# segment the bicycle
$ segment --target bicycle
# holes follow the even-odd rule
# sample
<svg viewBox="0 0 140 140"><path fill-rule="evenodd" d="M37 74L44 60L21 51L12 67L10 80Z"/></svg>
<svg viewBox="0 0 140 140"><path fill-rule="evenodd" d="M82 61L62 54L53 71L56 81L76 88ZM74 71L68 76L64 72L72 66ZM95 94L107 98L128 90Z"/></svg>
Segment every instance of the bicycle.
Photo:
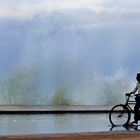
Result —
<svg viewBox="0 0 140 140"><path fill-rule="evenodd" d="M134 100L130 100L130 97L133 97L131 93L124 94L126 95L126 100L125 104L119 104L114 106L110 111L109 116L109 120L112 125L113 126L117 126L121 125L121 126L123 125L124 126L128 125L131 118L131 113L134 113L134 111L131 107L130 104L134 104L135 102Z"/></svg>

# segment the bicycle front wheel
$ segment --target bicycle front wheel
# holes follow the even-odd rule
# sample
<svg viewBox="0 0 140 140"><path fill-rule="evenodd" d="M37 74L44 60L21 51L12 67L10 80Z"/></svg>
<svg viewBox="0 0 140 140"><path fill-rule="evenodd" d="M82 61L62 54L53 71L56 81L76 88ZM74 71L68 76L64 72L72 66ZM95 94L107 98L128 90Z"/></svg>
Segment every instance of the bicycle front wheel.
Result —
<svg viewBox="0 0 140 140"><path fill-rule="evenodd" d="M128 124L130 120L131 114L128 108L124 105L120 104L121 105L117 105L112 108L109 114L109 118L110 122L113 126L118 125L127 125Z"/></svg>

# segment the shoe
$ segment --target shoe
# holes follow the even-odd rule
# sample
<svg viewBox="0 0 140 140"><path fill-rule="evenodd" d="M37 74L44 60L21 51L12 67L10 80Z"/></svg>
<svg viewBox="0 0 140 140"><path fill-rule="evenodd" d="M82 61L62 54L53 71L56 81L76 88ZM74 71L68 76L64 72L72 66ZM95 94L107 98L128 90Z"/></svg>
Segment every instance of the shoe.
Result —
<svg viewBox="0 0 140 140"><path fill-rule="evenodd" d="M134 121L129 124L131 125L138 125L138 122L136 121Z"/></svg>

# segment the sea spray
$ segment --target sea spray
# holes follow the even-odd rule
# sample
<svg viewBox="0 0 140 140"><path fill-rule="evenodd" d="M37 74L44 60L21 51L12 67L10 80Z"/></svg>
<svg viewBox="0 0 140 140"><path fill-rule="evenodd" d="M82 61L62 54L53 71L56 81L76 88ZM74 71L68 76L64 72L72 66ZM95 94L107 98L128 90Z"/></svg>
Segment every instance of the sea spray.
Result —
<svg viewBox="0 0 140 140"><path fill-rule="evenodd" d="M50 80L44 75L45 79L40 79L40 77L41 73L38 71L34 69L23 69L16 73L12 75L12 76L7 82L5 85L1 82L0 88L1 94L1 104L20 105L110 105L114 104L123 103L124 101L124 97L126 92L131 92L133 88L133 83L129 76L129 73L125 70L121 69L117 70L114 74L107 76L102 76L98 73L94 72L94 70L88 70L84 69L83 71L84 75L83 76L81 72L77 77L74 75L69 77L69 72L67 76L66 72L64 77L62 73L61 74L61 79L59 76L59 81L55 80L54 81L49 83ZM44 84L48 82L49 86ZM67 77L69 79L64 79Z"/></svg>
<svg viewBox="0 0 140 140"><path fill-rule="evenodd" d="M59 12L39 13L31 18L23 19L18 18L14 19L2 18L0 21L1 39L0 72L2 79L6 79L4 83L5 90L2 83L0 86L1 94L0 104L38 104L49 105L56 104L61 105L65 104L74 105L103 105L114 104L122 102L125 92L129 92L133 86L134 76L132 81L130 78L140 66L133 60L139 60L139 50L138 46L139 31L139 27L133 28L135 26L122 26L112 25L112 20L108 20L109 15L96 14L86 10L82 11L86 18L81 18L81 11L71 11ZM103 22L106 19L110 24ZM126 66L128 67L128 71L126 71ZM94 27L95 20L97 22ZM97 23L101 20L101 24ZM122 66L122 70L118 69ZM58 98L60 102L57 101ZM60 90L65 89L67 90Z"/></svg>
<svg viewBox="0 0 140 140"><path fill-rule="evenodd" d="M73 97L72 99L74 100L75 104L88 105L110 105L114 104L123 103L125 98L125 93L130 92L132 91L133 87L132 81L129 76L129 73L126 73L128 72L121 69L119 69L113 74L115 75L105 76L101 76L98 74L93 74L95 75L91 77L93 78L86 79L85 77L84 85L81 81L82 84L76 89L78 89L76 93L76 90L75 92L72 97Z"/></svg>

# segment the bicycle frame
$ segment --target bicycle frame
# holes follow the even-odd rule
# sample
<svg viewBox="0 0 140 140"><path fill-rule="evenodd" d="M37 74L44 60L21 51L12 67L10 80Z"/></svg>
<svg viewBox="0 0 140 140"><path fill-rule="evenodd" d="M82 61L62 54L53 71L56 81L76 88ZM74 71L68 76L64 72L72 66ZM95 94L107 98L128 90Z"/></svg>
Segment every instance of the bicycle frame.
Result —
<svg viewBox="0 0 140 140"><path fill-rule="evenodd" d="M112 108L110 111L109 115L109 119L111 123L113 126L116 125L127 125L129 122L131 118L131 113L134 113L135 115L134 108L133 110L131 104L134 105L135 105L136 101L135 103L135 100L132 100L132 97L131 100L129 100L131 99L129 98L133 96L130 94L126 94L126 102L124 104L120 104L116 105L113 107ZM124 117L124 120L123 118L121 123L120 119ZM113 115L114 113L115 115L115 116Z"/></svg>
<svg viewBox="0 0 140 140"><path fill-rule="evenodd" d="M129 95L127 95L127 97L125 105L133 114L134 112L134 111L130 106L130 104L135 104L137 102L130 100L130 97L132 97L131 94Z"/></svg>

